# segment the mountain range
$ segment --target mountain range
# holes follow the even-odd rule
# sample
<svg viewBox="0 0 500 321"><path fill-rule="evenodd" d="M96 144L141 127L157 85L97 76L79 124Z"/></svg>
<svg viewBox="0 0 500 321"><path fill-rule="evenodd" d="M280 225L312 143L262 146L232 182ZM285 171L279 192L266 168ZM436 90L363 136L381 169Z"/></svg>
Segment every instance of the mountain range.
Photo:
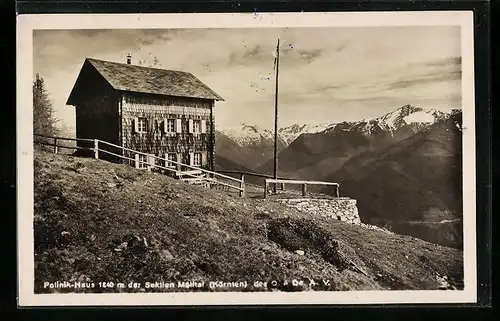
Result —
<svg viewBox="0 0 500 321"><path fill-rule="evenodd" d="M358 121L337 123L329 125L324 130L314 133L302 133L285 149L279 155L279 173L284 176L290 176L308 179L319 179L336 170L351 157L364 151L379 149L411 136L436 122L447 118L451 114L433 109L425 109L409 105L405 105L380 117ZM258 167L257 172L270 173L273 168L273 163L271 159L268 162Z"/></svg>
<svg viewBox="0 0 500 321"><path fill-rule="evenodd" d="M462 247L462 113L453 113L446 119L441 120L412 136L386 147L373 151L367 151L352 157L339 169L323 178L327 181L334 181L341 183L341 194L356 199L362 221L369 223L387 227L396 232L415 236L444 245L458 247Z"/></svg>
<svg viewBox="0 0 500 321"><path fill-rule="evenodd" d="M216 131L215 135L216 159L217 168L222 169L237 169L235 168L226 168L229 166L229 162L234 163L239 167L250 169L249 171L254 171L261 165L273 157L274 151L274 139L272 139L267 136L261 135L261 133L266 134L266 132L247 131L245 132L251 134L247 136L242 135L242 137L231 135L231 132ZM278 146L278 151L283 150L286 146L283 141L279 141Z"/></svg>
<svg viewBox="0 0 500 321"><path fill-rule="evenodd" d="M278 175L283 177L337 182L341 184L341 195L357 199L362 221L390 228L398 233L407 234L444 245L458 247L462 245L461 180L461 110L455 110L448 113L434 109L425 109L410 105L405 105L391 112L376 118L317 126L295 125L280 129ZM242 125L248 132L251 127L252 135L234 130L217 145L224 147L224 153L217 155L258 173L272 174L273 170L273 137L270 132L255 126ZM224 166L238 166L227 162ZM244 150L239 156L234 153Z"/></svg>
<svg viewBox="0 0 500 321"><path fill-rule="evenodd" d="M259 126L240 123L239 125L232 127L220 129L216 131L216 154L218 167L226 169L228 159L237 164L253 171L257 171L261 165L272 159L274 152L274 131ZM278 129L278 152L282 151L287 147L298 137L302 134L313 133L317 133L323 131L331 126L331 124L321 125L301 125L296 124Z"/></svg>
<svg viewBox="0 0 500 321"><path fill-rule="evenodd" d="M389 131L394 131L405 125L411 125L416 131L423 124L429 124L446 117L447 113L434 109L425 109L410 105L406 105L395 110L380 117L351 122L331 123L327 123L315 125L305 124L295 124L284 127L278 129L278 143L287 146L291 144L294 140L302 134L311 134L334 130L337 126L341 126L345 131L349 127L364 127L357 130L365 131L369 136L373 132L375 133L381 130ZM267 140L274 141L274 131L260 126L243 123L239 123L238 125L219 129L219 132L230 138L242 147L257 146L262 140Z"/></svg>
<svg viewBox="0 0 500 321"><path fill-rule="evenodd" d="M262 140L274 142L274 131L256 125L252 125L241 123L236 126L219 129L219 132L230 138L242 147L250 147L259 145ZM315 133L323 131L333 125L331 124L310 125L306 124L294 124L289 126L283 127L278 129L278 144L281 145L287 146L295 140L299 136L304 133Z"/></svg>
<svg viewBox="0 0 500 321"><path fill-rule="evenodd" d="M227 128L220 129L216 131L216 147L217 163L220 168L225 168L228 164L228 160L244 167L249 168L254 171L264 163L273 157L274 153L274 131L257 126L241 123L236 126ZM296 137L305 132L316 132L324 130L327 127L303 125L295 125L278 129L278 152L284 150Z"/></svg>

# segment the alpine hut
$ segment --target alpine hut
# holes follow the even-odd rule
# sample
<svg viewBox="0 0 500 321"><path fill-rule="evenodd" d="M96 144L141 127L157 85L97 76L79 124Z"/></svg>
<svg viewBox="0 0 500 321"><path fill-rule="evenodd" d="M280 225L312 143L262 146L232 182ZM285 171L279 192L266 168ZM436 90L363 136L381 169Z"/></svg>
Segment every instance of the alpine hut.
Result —
<svg viewBox="0 0 500 321"><path fill-rule="evenodd" d="M133 65L129 54L126 63L122 63L86 58L67 101L67 105L75 106L76 116L76 138L85 138L98 139L141 152L161 157L165 161L164 165L169 166L169 160L213 170L215 166L215 125L214 112L215 102L224 100L210 88L189 72L169 70ZM136 168L146 168L151 161L156 161L152 157L119 149L119 153L131 159L128 163L135 163ZM118 158L108 157L114 161Z"/></svg>

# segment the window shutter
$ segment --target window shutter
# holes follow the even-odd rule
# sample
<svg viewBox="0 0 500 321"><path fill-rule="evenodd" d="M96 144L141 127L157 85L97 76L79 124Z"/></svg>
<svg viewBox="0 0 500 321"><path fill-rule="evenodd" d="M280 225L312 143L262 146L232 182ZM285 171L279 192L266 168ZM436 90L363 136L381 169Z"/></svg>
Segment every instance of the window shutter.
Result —
<svg viewBox="0 0 500 321"><path fill-rule="evenodd" d="M135 117L133 120L133 129L134 133L137 133L138 131L138 127L139 121L138 117Z"/></svg>
<svg viewBox="0 0 500 321"><path fill-rule="evenodd" d="M189 165L192 165L190 166L194 165L194 154L195 153L191 152L189 154Z"/></svg>
<svg viewBox="0 0 500 321"><path fill-rule="evenodd" d="M206 133L207 131L206 120L202 119L201 122L201 133Z"/></svg>
<svg viewBox="0 0 500 321"><path fill-rule="evenodd" d="M139 154L135 154L135 168L139 168Z"/></svg>
<svg viewBox="0 0 500 321"><path fill-rule="evenodd" d="M202 166L206 166L207 164L207 152L202 152L201 155L201 164Z"/></svg>
<svg viewBox="0 0 500 321"><path fill-rule="evenodd" d="M155 122L156 121L152 120L146 118L145 120L146 124L146 128L147 132L151 132L150 133L154 132L155 128Z"/></svg>
<svg viewBox="0 0 500 321"><path fill-rule="evenodd" d="M189 119L188 122L188 133L193 133L193 119Z"/></svg>
<svg viewBox="0 0 500 321"><path fill-rule="evenodd" d="M177 133L181 133L182 131L182 126L181 119L176 119L175 122L175 132Z"/></svg>
<svg viewBox="0 0 500 321"><path fill-rule="evenodd" d="M163 124L163 129L164 133L167 133L168 131L168 120L166 119L164 119Z"/></svg>

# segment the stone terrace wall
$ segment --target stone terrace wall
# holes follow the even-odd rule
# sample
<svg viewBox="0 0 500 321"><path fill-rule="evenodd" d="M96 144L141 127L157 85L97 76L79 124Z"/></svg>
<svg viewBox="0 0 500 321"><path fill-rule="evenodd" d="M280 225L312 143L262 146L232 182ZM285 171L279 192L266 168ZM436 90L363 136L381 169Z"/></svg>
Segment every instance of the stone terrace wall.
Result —
<svg viewBox="0 0 500 321"><path fill-rule="evenodd" d="M358 212L355 199L344 197L337 198L276 198L273 200L297 209L301 211L347 222L353 224L361 224L361 221Z"/></svg>

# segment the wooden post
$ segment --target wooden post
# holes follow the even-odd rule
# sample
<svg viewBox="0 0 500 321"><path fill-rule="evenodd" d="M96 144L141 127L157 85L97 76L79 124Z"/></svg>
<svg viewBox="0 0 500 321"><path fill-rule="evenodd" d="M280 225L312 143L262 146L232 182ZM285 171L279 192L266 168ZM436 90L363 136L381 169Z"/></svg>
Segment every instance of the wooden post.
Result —
<svg viewBox="0 0 500 321"><path fill-rule="evenodd" d="M277 138L278 140L278 86L279 64L279 44L280 42L278 37L276 51L276 55L275 66L276 70L275 77L276 75L275 82L275 109L274 130L274 179L277 179L278 163ZM277 191L277 183L273 183L273 190L275 194Z"/></svg>
<svg viewBox="0 0 500 321"><path fill-rule="evenodd" d="M281 183L281 190L284 191L284 188L285 184L283 183Z"/></svg>
<svg viewBox="0 0 500 321"><path fill-rule="evenodd" d="M302 186L302 196L306 196L307 190L307 184L304 183Z"/></svg>
<svg viewBox="0 0 500 321"><path fill-rule="evenodd" d="M127 157L125 156L129 156L130 153L126 152L123 147L124 146L120 146L120 153L121 155ZM128 162L131 166L131 160L127 160L123 158L121 159L121 163L126 163Z"/></svg>
<svg viewBox="0 0 500 321"><path fill-rule="evenodd" d="M98 141L97 139L96 139L94 139L94 158L97 159L99 158Z"/></svg>
<svg viewBox="0 0 500 321"><path fill-rule="evenodd" d="M266 179L264 182L264 199L267 198L268 191L267 188L268 187L267 184L268 186Z"/></svg>
<svg viewBox="0 0 500 321"><path fill-rule="evenodd" d="M56 154L58 153L57 138L54 138L54 153Z"/></svg>
<svg viewBox="0 0 500 321"><path fill-rule="evenodd" d="M240 197L244 197L245 195L245 187L244 178L244 174L240 174L240 189L241 187L240 193Z"/></svg>
<svg viewBox="0 0 500 321"><path fill-rule="evenodd" d="M334 197L339 197L339 185L334 185Z"/></svg>
<svg viewBox="0 0 500 321"><path fill-rule="evenodd" d="M155 161L153 157L149 154L148 155L147 153L146 158L147 171L151 172L154 167L154 163Z"/></svg>

